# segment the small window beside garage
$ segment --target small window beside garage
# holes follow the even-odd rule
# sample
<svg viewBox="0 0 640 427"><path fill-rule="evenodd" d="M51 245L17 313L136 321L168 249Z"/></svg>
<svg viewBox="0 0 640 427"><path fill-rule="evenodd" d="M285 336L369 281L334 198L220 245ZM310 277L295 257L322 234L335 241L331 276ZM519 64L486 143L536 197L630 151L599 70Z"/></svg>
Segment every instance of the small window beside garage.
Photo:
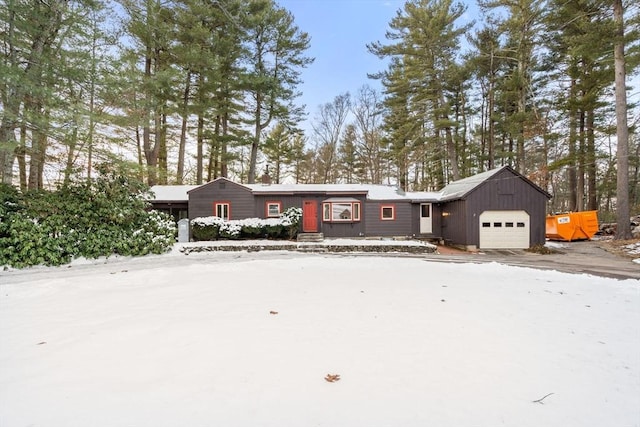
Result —
<svg viewBox="0 0 640 427"><path fill-rule="evenodd" d="M396 220L395 219L395 205L382 205L380 208L380 219L386 221Z"/></svg>

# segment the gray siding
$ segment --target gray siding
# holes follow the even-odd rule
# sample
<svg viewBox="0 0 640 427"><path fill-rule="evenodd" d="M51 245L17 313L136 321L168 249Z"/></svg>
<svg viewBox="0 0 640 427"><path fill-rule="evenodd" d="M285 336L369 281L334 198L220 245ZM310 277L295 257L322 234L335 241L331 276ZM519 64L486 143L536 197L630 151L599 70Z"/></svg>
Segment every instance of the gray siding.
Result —
<svg viewBox="0 0 640 427"><path fill-rule="evenodd" d="M547 196L530 182L508 170L504 170L485 182L472 192L463 200L457 200L446 203L444 211L450 214L444 218L443 231L444 238L455 244L479 246L479 215L488 210L523 210L530 215L530 245L543 244L545 241L545 224Z"/></svg>
<svg viewBox="0 0 640 427"><path fill-rule="evenodd" d="M373 201L368 201L364 209L366 227L365 236L410 236L412 228L412 214L411 203L407 201L393 201L389 202ZM395 212L395 220L381 220L381 206L394 206Z"/></svg>
<svg viewBox="0 0 640 427"><path fill-rule="evenodd" d="M328 199L333 198L333 196L322 195L318 200L318 211L319 231L323 233L327 237L339 238L342 237L360 237L366 235L367 220L365 215L367 203L365 196L349 196L352 198L359 200L361 204L361 220L357 222L324 222L322 218L322 206L321 202Z"/></svg>
<svg viewBox="0 0 640 427"><path fill-rule="evenodd" d="M200 217L214 216L214 203L226 202L230 204L230 219L242 219L251 217L255 217L255 211L256 209L253 196L249 189L225 179L218 179L195 189L189 192L189 219Z"/></svg>
<svg viewBox="0 0 640 427"><path fill-rule="evenodd" d="M430 238L442 238L442 208L441 204L433 202L427 202L431 203L432 227L432 234L421 234L420 229L421 203L417 202L414 202L411 207L411 235Z"/></svg>
<svg viewBox="0 0 640 427"><path fill-rule="evenodd" d="M296 195L295 196L289 195L263 195L255 195L255 210L252 216L260 218L267 218L266 206L267 202L280 202L282 205L282 212L291 207L295 207L302 208L302 203L303 197Z"/></svg>
<svg viewBox="0 0 640 427"><path fill-rule="evenodd" d="M467 204L465 200L456 200L442 205L441 210L441 222L442 238L448 243L466 245L468 240L468 230L467 213L466 208Z"/></svg>
<svg viewBox="0 0 640 427"><path fill-rule="evenodd" d="M317 205L318 221L317 225L318 231L323 233L327 237L332 237L336 238L343 237L356 237L365 235L365 216L362 212L360 222L347 222L343 223L331 222L324 222L322 219L322 202L333 197L325 194L311 193L306 194L305 193L293 195L267 195L261 194L255 196L255 208L253 216L265 218L265 206L266 202L281 202L283 210L292 207L302 208L304 200L311 200L315 201ZM364 196L349 196L360 201L362 210L366 210L366 201Z"/></svg>

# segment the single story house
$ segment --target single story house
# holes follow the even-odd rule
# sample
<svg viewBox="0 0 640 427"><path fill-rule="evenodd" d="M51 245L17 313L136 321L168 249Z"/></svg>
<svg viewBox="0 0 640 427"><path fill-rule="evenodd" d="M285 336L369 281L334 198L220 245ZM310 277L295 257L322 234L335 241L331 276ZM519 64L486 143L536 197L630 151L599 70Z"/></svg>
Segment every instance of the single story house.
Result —
<svg viewBox="0 0 640 427"><path fill-rule="evenodd" d="M356 184L240 184L223 177L200 186L156 186L152 188L157 196L151 202L154 208L172 213L175 218L187 217L191 220L198 217L215 216L230 220L256 217L261 218L277 217L289 207L301 207L303 212L302 233L321 233L328 238L349 237L406 237L443 240L448 244L464 247L468 249L525 248L545 243L546 205L551 196L528 179L507 165L451 183L439 192L404 192L391 186Z"/></svg>

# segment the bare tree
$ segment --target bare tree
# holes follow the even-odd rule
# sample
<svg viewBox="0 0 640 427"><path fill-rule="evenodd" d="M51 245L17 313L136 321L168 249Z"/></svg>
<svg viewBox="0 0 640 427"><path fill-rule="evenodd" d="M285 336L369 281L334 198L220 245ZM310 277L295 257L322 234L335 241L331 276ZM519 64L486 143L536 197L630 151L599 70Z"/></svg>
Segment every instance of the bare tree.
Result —
<svg viewBox="0 0 640 427"><path fill-rule="evenodd" d="M313 130L317 141L317 153L319 157L319 162L318 166L321 178L324 183L328 183L335 178L332 174L335 170L335 163L337 156L338 143L347 119L350 110L351 104L350 94L347 92L335 97L333 102L324 104L319 107L318 115L312 125Z"/></svg>
<svg viewBox="0 0 640 427"><path fill-rule="evenodd" d="M374 89L367 85L360 87L357 93L352 108L358 133L357 149L363 162L367 176L366 178L367 182L378 184L383 180L382 174L383 158L381 125L382 127L382 117L381 110L382 100L379 94Z"/></svg>

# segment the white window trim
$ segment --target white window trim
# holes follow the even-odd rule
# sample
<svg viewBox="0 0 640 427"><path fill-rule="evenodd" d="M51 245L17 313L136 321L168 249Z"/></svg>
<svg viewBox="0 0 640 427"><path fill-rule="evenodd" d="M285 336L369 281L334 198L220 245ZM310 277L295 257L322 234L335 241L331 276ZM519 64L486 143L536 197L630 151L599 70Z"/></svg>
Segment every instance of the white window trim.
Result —
<svg viewBox="0 0 640 427"><path fill-rule="evenodd" d="M266 202L266 216L269 218L279 217L281 213L282 209L282 203L280 202ZM272 215L271 211L271 207L273 206L277 206L277 213Z"/></svg>
<svg viewBox="0 0 640 427"><path fill-rule="evenodd" d="M215 212L215 216L219 217L226 221L230 220L230 203L228 202L216 202L214 205ZM224 216L225 209L226 211L226 217ZM219 215L219 213L222 213L223 215ZM222 212L219 211L222 210Z"/></svg>

